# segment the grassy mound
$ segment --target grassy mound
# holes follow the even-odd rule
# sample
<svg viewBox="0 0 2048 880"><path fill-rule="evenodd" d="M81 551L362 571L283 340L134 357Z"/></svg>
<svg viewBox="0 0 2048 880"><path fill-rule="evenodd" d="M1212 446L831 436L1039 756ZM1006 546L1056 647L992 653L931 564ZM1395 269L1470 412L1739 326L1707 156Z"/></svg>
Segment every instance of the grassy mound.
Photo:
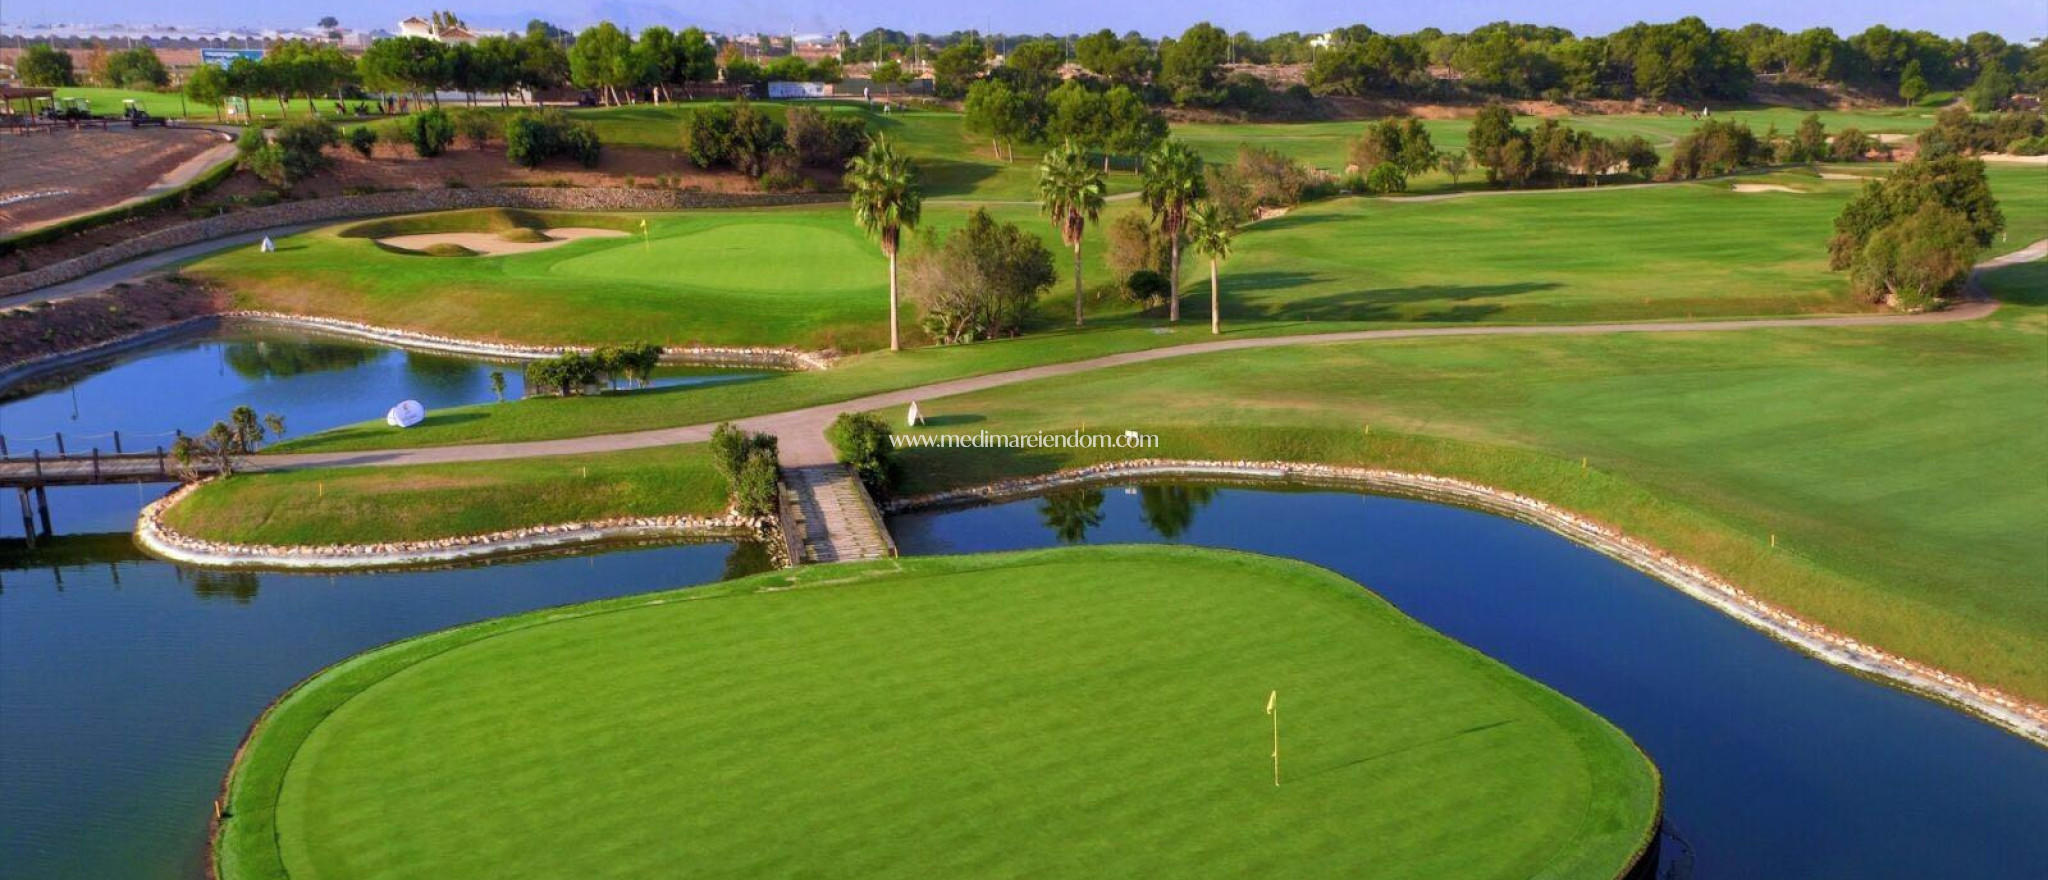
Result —
<svg viewBox="0 0 2048 880"><path fill-rule="evenodd" d="M372 467L241 474L205 485L165 513L166 524L183 533L206 540L271 545L371 543L471 535L539 525L630 516L715 515L726 509L724 481L713 469L702 445L625 452L526 459L516 463L486 462L377 468Z"/></svg>
<svg viewBox="0 0 2048 880"><path fill-rule="evenodd" d="M506 242L515 243L533 244L549 242L555 240L539 229L521 227L502 231L496 234L498 239Z"/></svg>
<svg viewBox="0 0 2048 880"><path fill-rule="evenodd" d="M445 242L428 245L416 252L426 255L438 257L462 257L477 256L478 252L462 245Z"/></svg>
<svg viewBox="0 0 2048 880"><path fill-rule="evenodd" d="M230 782L230 813L215 844L222 877L645 877L687 869L708 876L1616 877L1645 840L1657 815L1657 773L1622 734L1564 698L1410 620L1347 580L1304 564L1234 553L1151 547L1079 549L815 567L653 597L633 597L492 620L399 643L338 664L291 692L261 721ZM1286 785L1272 785L1266 695L1280 689Z"/></svg>
<svg viewBox="0 0 2048 880"><path fill-rule="evenodd" d="M517 209L492 208L448 211L380 218L339 227L333 233L336 237L377 239L416 234L459 232L505 233L517 230L534 230L557 227L583 227L630 231L637 231L639 219L636 215L589 212L538 211Z"/></svg>

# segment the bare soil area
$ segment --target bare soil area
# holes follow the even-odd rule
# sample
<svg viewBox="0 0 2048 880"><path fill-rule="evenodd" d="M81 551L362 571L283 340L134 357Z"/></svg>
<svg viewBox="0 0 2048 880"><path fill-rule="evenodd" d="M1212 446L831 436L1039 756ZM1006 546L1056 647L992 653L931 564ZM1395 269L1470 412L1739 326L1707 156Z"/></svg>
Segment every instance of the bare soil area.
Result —
<svg viewBox="0 0 2048 880"><path fill-rule="evenodd" d="M52 303L48 302L0 310L0 363L12 363L107 342L194 317L220 312L226 301L226 295L183 279L153 278L114 287L106 291Z"/></svg>
<svg viewBox="0 0 2048 880"><path fill-rule="evenodd" d="M113 207L123 202L150 195L156 188L180 185L195 175L179 172L203 170L187 166L224 143L220 134L200 129L158 128L133 129L115 126L104 130L92 129L39 131L35 134L0 137L0 167L7 171L0 181L0 236L23 232L48 223Z"/></svg>

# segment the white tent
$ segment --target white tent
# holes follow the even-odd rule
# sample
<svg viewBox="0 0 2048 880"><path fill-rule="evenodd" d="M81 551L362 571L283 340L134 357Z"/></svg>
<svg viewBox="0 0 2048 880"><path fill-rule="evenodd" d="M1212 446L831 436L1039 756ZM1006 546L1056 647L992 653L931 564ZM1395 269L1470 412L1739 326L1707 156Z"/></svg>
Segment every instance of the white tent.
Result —
<svg viewBox="0 0 2048 880"><path fill-rule="evenodd" d="M400 428L406 428L416 425L424 419L425 411L423 406L416 400L405 400L390 409L387 413L386 420L388 425Z"/></svg>

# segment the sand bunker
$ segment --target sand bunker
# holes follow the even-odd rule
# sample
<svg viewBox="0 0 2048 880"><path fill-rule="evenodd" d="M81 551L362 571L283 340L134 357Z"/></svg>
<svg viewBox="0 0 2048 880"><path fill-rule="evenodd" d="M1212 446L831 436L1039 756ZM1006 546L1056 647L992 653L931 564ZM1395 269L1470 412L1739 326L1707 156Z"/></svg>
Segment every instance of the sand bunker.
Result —
<svg viewBox="0 0 2048 880"><path fill-rule="evenodd" d="M543 230L550 240L537 242L512 242L502 239L498 233L480 232L434 233L396 236L377 239L380 244L412 251L421 251L435 244L452 244L466 248L481 256L494 256L524 253L556 247L571 241L588 238L623 237L629 233L616 230L594 228L566 227Z"/></svg>
<svg viewBox="0 0 2048 880"><path fill-rule="evenodd" d="M1866 180L1875 179L1877 175L1868 175L1834 172L1819 172L1818 175L1822 180Z"/></svg>
<svg viewBox="0 0 2048 880"><path fill-rule="evenodd" d="M1776 184L1750 183L1739 183L1733 185L1733 191L1740 193L1778 192L1795 193L1803 193L1804 191L1787 186Z"/></svg>

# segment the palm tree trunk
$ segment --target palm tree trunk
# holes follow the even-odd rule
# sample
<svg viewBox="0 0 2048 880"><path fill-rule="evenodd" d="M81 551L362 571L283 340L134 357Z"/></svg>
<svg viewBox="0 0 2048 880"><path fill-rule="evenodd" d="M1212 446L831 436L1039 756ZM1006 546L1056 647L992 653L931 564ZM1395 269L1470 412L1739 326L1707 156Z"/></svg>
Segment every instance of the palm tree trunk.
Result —
<svg viewBox="0 0 2048 880"><path fill-rule="evenodd" d="M1177 229L1171 236L1170 296L1169 317L1170 322L1178 322L1180 315L1180 289L1179 276L1181 260L1181 245Z"/></svg>
<svg viewBox="0 0 2048 880"><path fill-rule="evenodd" d="M1212 335L1220 334L1220 321L1219 288L1217 265L1217 260L1212 257L1210 261L1211 289L1211 313Z"/></svg>
<svg viewBox="0 0 2048 880"><path fill-rule="evenodd" d="M1084 322L1083 311L1082 242L1077 238L1073 244L1074 259L1075 315L1075 326L1080 327Z"/></svg>
<svg viewBox="0 0 2048 880"><path fill-rule="evenodd" d="M889 261L889 308L890 350L895 351L900 351L900 340L898 326L898 302L897 257L893 251L888 255Z"/></svg>

